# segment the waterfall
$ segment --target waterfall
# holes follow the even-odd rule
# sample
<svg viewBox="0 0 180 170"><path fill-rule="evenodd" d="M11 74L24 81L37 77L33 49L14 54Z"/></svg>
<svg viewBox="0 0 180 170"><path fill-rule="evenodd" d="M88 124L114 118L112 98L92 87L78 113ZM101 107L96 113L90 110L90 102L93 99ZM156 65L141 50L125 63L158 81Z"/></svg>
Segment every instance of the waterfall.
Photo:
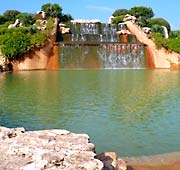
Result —
<svg viewBox="0 0 180 170"><path fill-rule="evenodd" d="M108 69L117 68L145 68L144 47L144 45L140 44L129 44L107 43L103 43L94 45L84 44L79 44L73 43L75 44L60 45L60 48L61 64L60 64L62 68L89 68L93 67L94 69L94 65L96 65L96 68L104 68ZM93 62L93 66L92 65Z"/></svg>
<svg viewBox="0 0 180 170"><path fill-rule="evenodd" d="M120 43L120 37L117 33L118 30L126 29L126 25L122 24L116 25L117 24L97 23L87 23L89 22L83 23L77 23L73 22L70 26L71 34L71 38L69 38L69 35L66 35L70 41L66 42L67 41L60 43L60 62L61 68L112 68L145 68L145 60L144 45L136 42L136 38L132 35L128 35L128 43Z"/></svg>
<svg viewBox="0 0 180 170"><path fill-rule="evenodd" d="M164 26L162 26L164 32L164 36L167 40L169 37L168 31L167 28Z"/></svg>

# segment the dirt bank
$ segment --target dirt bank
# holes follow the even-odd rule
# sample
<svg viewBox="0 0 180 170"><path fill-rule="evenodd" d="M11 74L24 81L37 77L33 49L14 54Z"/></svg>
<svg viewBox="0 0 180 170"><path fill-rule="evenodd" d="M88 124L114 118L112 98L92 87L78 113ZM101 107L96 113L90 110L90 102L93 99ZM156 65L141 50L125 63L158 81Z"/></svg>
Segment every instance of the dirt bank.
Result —
<svg viewBox="0 0 180 170"><path fill-rule="evenodd" d="M171 153L156 155L151 156L133 157L125 157L122 159L126 160L126 161L128 165L128 170L180 170L180 152L173 152L175 153Z"/></svg>

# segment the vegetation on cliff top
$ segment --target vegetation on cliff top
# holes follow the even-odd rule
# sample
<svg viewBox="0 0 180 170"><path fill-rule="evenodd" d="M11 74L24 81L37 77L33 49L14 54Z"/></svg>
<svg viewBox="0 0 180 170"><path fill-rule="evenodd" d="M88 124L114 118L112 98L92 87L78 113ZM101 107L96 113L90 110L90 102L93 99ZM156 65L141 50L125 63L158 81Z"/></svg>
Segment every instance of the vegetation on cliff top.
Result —
<svg viewBox="0 0 180 170"><path fill-rule="evenodd" d="M46 13L46 21L47 21L45 29L41 29L37 28L41 25L41 21L39 20L39 16L35 14L26 13L22 13L16 10L8 10L2 15L0 15L0 47L2 54L6 57L10 59L17 59L23 54L34 48L34 47L39 48L44 46L49 35L53 27L54 19L52 18L58 18L62 21L68 21L72 19L71 15L65 14L62 13L62 8L57 4L53 4L47 3L49 4L44 4L40 9ZM17 28L8 29L8 25L14 23L16 19L19 19L22 24L22 27L15 27Z"/></svg>
<svg viewBox="0 0 180 170"><path fill-rule="evenodd" d="M168 50L180 53L180 47L179 49L180 43L180 31L172 31L169 22L162 18L152 18L154 17L154 13L152 9L147 7L140 6L138 7L134 7L128 10L129 9L118 9L114 11L112 15L114 16L113 21L113 23L117 24L123 22L123 20L126 14L130 14L136 17L137 18L137 22L136 23L141 27L147 27L151 28L151 33L149 36L149 38L153 39L157 47L159 48L163 47ZM164 26L166 27L168 32L169 38L165 38L164 30L162 26Z"/></svg>
<svg viewBox="0 0 180 170"><path fill-rule="evenodd" d="M40 9L46 13L47 26L45 30L38 30L38 18L36 14L22 13L16 10L9 10L5 11L3 15L0 15L0 49L4 56L10 59L17 59L23 54L27 52L35 47L39 48L44 46L46 41L53 26L53 18L57 17L62 22L67 22L73 19L71 15L62 13L62 9L60 5L56 4L46 3ZM153 39L158 48L163 47L168 50L173 51L180 53L180 31L172 31L169 22L162 18L154 18L154 13L152 9L147 7L140 6L138 7L134 7L130 9L118 9L114 11L113 16L114 16L113 23L117 24L123 21L125 15L130 14L136 16L137 20L137 24L142 27L150 27L152 32L149 37ZM23 26L24 27L19 27L11 29L8 29L8 25L14 23L15 19L19 19ZM168 29L169 38L167 39L164 38L164 31L162 27L163 25Z"/></svg>

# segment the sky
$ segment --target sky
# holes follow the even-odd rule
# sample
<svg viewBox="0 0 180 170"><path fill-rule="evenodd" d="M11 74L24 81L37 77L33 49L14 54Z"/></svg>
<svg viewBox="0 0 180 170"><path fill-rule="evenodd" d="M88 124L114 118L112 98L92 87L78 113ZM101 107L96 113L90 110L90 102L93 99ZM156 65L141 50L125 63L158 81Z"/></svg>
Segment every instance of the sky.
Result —
<svg viewBox="0 0 180 170"><path fill-rule="evenodd" d="M21 12L36 13L36 10L37 11L41 10L41 6L47 3L52 3L52 4L56 3L60 5L63 10L62 12L65 14L71 14L71 16L75 19L98 19L102 22L107 23L109 19L109 18L115 10L120 9L129 9L135 6L143 6L152 8L155 15L154 17L157 18L163 18L168 21L171 26L172 31L173 30L180 30L180 0L173 0L167 1L169 0L0 0L0 14L2 14L7 10L17 10Z"/></svg>

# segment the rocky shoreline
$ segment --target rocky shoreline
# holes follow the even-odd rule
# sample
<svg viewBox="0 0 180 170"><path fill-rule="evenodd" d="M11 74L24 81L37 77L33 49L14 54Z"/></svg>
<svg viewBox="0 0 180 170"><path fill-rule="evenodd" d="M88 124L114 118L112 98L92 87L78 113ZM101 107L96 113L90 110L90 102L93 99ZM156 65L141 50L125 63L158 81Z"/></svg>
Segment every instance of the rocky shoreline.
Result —
<svg viewBox="0 0 180 170"><path fill-rule="evenodd" d="M91 143L88 134L77 134L64 130L54 129L50 130L28 131L21 127L19 128L8 128L0 126L0 170L180 170L180 152L171 153L159 155L150 156L134 157L118 157L115 152L105 152L101 154L97 155L95 151L95 145Z"/></svg>
<svg viewBox="0 0 180 170"><path fill-rule="evenodd" d="M24 128L12 128L0 127L0 169L3 170L104 170L114 170L112 169L121 170L126 170L127 168L125 161L124 161L119 158L118 159L116 154L112 152L107 153L103 153L96 156L94 144L90 143L89 136L86 134L76 134L65 130L51 129L53 130L30 131L26 132Z"/></svg>

